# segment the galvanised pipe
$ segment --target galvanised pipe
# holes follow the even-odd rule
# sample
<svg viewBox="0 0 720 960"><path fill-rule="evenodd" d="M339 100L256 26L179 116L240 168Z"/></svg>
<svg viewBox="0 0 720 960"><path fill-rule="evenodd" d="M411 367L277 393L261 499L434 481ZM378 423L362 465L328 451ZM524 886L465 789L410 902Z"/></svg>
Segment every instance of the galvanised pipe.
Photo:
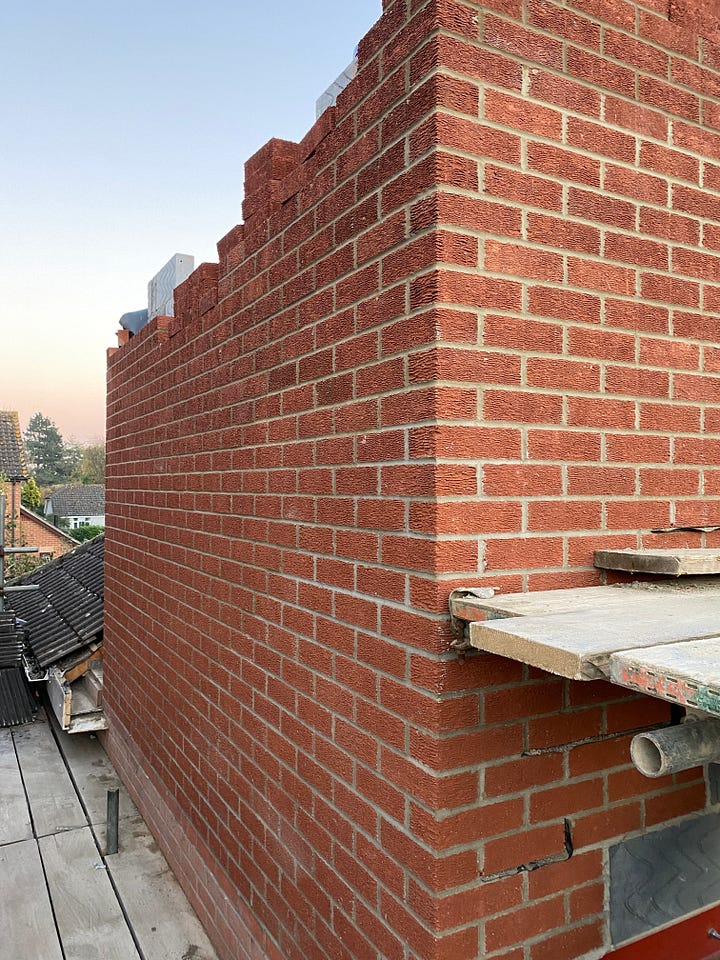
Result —
<svg viewBox="0 0 720 960"><path fill-rule="evenodd" d="M720 719L713 717L697 720L687 720L680 725L639 734L633 738L630 749L632 761L637 769L646 777L655 778L671 774L710 762L720 762Z"/></svg>

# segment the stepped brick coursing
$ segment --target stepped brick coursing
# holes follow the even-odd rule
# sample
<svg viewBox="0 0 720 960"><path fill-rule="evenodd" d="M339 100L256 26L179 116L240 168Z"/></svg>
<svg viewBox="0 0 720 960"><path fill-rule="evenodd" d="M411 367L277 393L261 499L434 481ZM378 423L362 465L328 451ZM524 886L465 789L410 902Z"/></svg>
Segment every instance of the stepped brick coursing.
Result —
<svg viewBox="0 0 720 960"><path fill-rule="evenodd" d="M460 658L450 650L448 592L471 582L510 591L599 584L591 553L601 547L718 545L717 534L651 534L651 528L718 523L720 487L720 23L708 0L393 0L360 45L358 75L299 144L273 140L247 163L243 222L218 243L219 263L202 265L176 292L175 318L159 318L109 355L106 622L107 744L226 960L575 960L609 954L605 865L610 844L710 807L702 770L650 782L634 771L627 752L631 731L670 721L668 705L600 683L569 683L488 654Z"/></svg>

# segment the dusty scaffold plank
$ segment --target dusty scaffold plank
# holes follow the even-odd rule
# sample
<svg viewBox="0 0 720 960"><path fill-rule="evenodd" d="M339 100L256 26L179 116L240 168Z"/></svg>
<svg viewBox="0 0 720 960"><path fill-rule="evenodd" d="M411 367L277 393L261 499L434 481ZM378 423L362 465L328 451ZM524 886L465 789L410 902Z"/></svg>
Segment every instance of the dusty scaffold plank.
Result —
<svg viewBox="0 0 720 960"><path fill-rule="evenodd" d="M32 838L32 827L27 803L10 729L0 729L0 783L2 787L2 802L0 802L0 846Z"/></svg>
<svg viewBox="0 0 720 960"><path fill-rule="evenodd" d="M106 862L146 960L175 960L186 957L196 960L218 960L217 955L201 925L143 819L139 817L123 821L120 828L120 853L106 857Z"/></svg>
<svg viewBox="0 0 720 960"><path fill-rule="evenodd" d="M104 831L107 808L107 790L120 788L120 821L138 816L138 810L123 788L118 776L98 739L93 735L68 734L61 731L54 716L50 716L50 721L57 733L60 749L71 770L79 793L91 824L101 826Z"/></svg>
<svg viewBox="0 0 720 960"><path fill-rule="evenodd" d="M42 865L35 840L27 840L0 847L0 955L11 960L63 960L46 887Z"/></svg>
<svg viewBox="0 0 720 960"><path fill-rule="evenodd" d="M594 553L594 565L599 568L678 577L716 574L720 573L720 549L686 548L682 549L599 550Z"/></svg>
<svg viewBox="0 0 720 960"><path fill-rule="evenodd" d="M720 636L642 649L630 649L610 656L610 679L617 684L648 694L689 706L720 716Z"/></svg>
<svg viewBox="0 0 720 960"><path fill-rule="evenodd" d="M610 654L629 649L710 637L720 634L720 605L716 598L701 595L657 593L651 603L634 601L629 590L626 604L606 610L591 610L470 623L469 628L470 644L474 647L510 658L568 678L588 680L608 676Z"/></svg>
<svg viewBox="0 0 720 960"><path fill-rule="evenodd" d="M455 590L450 599L450 612L456 617L469 622L477 620L490 620L520 616L538 616L594 610L607 610L626 606L629 600L634 604L655 603L659 594L678 594L700 596L720 600L720 584L715 577L698 577L667 581L636 582L620 584L529 592L500 594L484 597L473 596L472 590Z"/></svg>
<svg viewBox="0 0 720 960"><path fill-rule="evenodd" d="M35 722L16 729L13 736L26 788L36 832L39 836L86 825L86 819L74 788L55 743L48 723L39 717Z"/></svg>
<svg viewBox="0 0 720 960"><path fill-rule="evenodd" d="M146 960L178 960L184 956L196 960L218 960L217 955L192 908L143 819L127 794L101 744L95 737L71 735L59 731L58 738L60 748L70 767L98 842L104 846L107 790L120 787L119 853L106 858L107 866L143 954Z"/></svg>
<svg viewBox="0 0 720 960"><path fill-rule="evenodd" d="M38 841L65 955L68 959L75 958L86 960L139 960L139 956L109 879L101 861L89 827L85 827L42 838Z"/></svg>
<svg viewBox="0 0 720 960"><path fill-rule="evenodd" d="M501 594L485 597L472 596L472 591L456 590L451 597L450 609L453 616L468 621L483 619L489 620L520 616L539 616L550 614L576 612L591 609L605 609L625 602L626 589L616 586L598 586L572 589L560 589L534 592Z"/></svg>

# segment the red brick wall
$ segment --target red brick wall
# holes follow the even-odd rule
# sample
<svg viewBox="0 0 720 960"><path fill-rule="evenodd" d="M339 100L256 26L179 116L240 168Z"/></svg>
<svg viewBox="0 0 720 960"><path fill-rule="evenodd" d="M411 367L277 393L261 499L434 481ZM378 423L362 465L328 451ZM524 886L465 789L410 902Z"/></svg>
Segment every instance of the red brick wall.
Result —
<svg viewBox="0 0 720 960"><path fill-rule="evenodd" d="M131 783L224 957L557 960L601 955L609 948L603 912L607 845L707 805L702 770L658 782L644 779L628 764L630 732L668 719L668 706L600 683L568 683L487 654L460 660L449 651L448 591L469 581L514 590L598 583L591 552L601 546L713 544L711 535L652 536L652 527L716 522L720 474L720 350L713 342L720 291L720 32L707 4L662 0L491 0L483 4L394 0L360 46L360 74L299 145L274 140L247 163L243 222L218 244L219 265L202 265L176 294L176 319L161 318L109 356L106 655L109 749Z"/></svg>

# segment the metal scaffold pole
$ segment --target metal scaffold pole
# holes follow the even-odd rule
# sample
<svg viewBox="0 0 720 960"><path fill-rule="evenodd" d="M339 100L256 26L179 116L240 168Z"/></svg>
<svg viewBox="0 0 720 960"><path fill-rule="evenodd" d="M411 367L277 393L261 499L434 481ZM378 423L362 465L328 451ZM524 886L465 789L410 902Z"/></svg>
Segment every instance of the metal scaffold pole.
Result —
<svg viewBox="0 0 720 960"><path fill-rule="evenodd" d="M13 554L34 553L38 552L38 547L5 547L6 510L7 500L5 494L0 494L0 613L6 609L6 594L14 592L29 592L39 589L37 585L15 586L5 587L6 566L6 554Z"/></svg>

